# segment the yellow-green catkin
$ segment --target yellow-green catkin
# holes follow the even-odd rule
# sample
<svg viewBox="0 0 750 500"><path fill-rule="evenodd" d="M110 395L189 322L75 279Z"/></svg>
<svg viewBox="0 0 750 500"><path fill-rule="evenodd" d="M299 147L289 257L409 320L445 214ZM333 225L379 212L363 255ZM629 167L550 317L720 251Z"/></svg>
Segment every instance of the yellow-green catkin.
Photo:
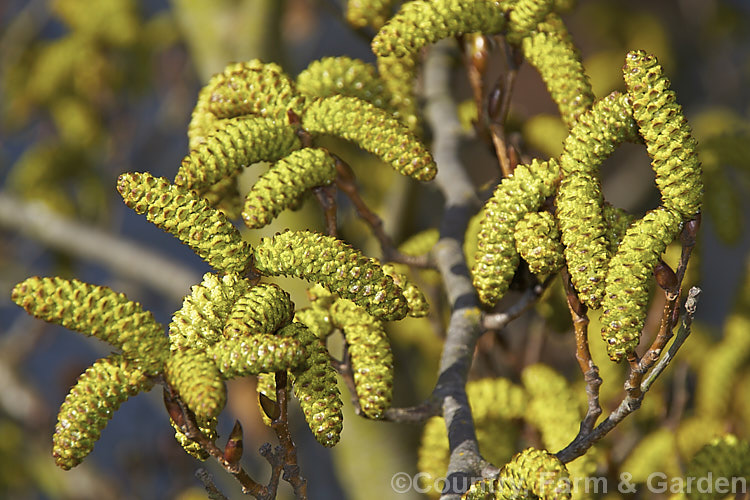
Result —
<svg viewBox="0 0 750 500"><path fill-rule="evenodd" d="M223 178L208 188L202 195L210 205L220 211L229 219L236 219L240 217L242 208L242 200L240 196L237 184L237 179L238 175L231 175L233 176Z"/></svg>
<svg viewBox="0 0 750 500"><path fill-rule="evenodd" d="M279 336L292 338L298 340L302 345L307 353L307 362L300 367L290 371L295 395L299 401L306 421L317 441L327 447L334 446L339 440L343 424L342 403L337 385L336 373L329 360L329 355L324 340L317 337L303 325L299 323L292 323L279 331Z"/></svg>
<svg viewBox="0 0 750 500"><path fill-rule="evenodd" d="M692 459L688 465L685 478L704 478L702 488L696 487L690 490L687 495L690 500L715 500L726 498L726 492L742 492L732 487L746 485L750 475L750 445L747 441L741 440L733 435L727 435L712 441L701 449Z"/></svg>
<svg viewBox="0 0 750 500"><path fill-rule="evenodd" d="M288 293L275 284L260 283L247 289L233 304L223 329L223 336L227 339L241 339L257 334L273 334L281 327L291 322L294 312L294 306Z"/></svg>
<svg viewBox="0 0 750 500"><path fill-rule="evenodd" d="M228 379L267 372L271 373L296 368L302 365L306 358L306 352L298 340L266 334L256 334L249 337L245 337L223 340L207 348L207 354L213 361L224 378Z"/></svg>
<svg viewBox="0 0 750 500"><path fill-rule="evenodd" d="M81 375L61 406L53 439L53 455L58 466L66 470L76 466L91 452L102 431L115 412L124 401L140 392L149 390L154 383L138 365L120 355L113 354L96 362Z"/></svg>
<svg viewBox="0 0 750 500"><path fill-rule="evenodd" d="M514 500L521 498L538 498L544 500L559 500L572 498L568 471L565 465L553 454L545 450L529 448L513 456L512 460L504 466L495 482L495 499Z"/></svg>
<svg viewBox="0 0 750 500"><path fill-rule="evenodd" d="M377 29L381 28L391 15L397 0L348 0L346 6L346 11L345 15L347 22L356 28L363 28L367 26Z"/></svg>
<svg viewBox="0 0 750 500"><path fill-rule="evenodd" d="M606 227L606 238L611 255L615 253L619 244L627 230L636 218L632 215L621 209L617 208L606 202L604 202L602 211Z"/></svg>
<svg viewBox="0 0 750 500"><path fill-rule="evenodd" d="M292 80L274 64L270 65L263 64L256 61L245 63L231 65L222 74L223 78L212 80L212 90L207 109L218 119L229 118L245 115L256 115L286 122L289 109L299 116L304 106L304 97L299 95Z"/></svg>
<svg viewBox="0 0 750 500"><path fill-rule="evenodd" d="M175 313L169 326L169 337L171 350L194 348L205 349L223 338L223 331L235 303L252 286L248 280L237 274L218 275L206 272L201 283L191 287L191 294L185 297L182 307Z"/></svg>
<svg viewBox="0 0 750 500"><path fill-rule="evenodd" d="M388 56L407 57L415 54L422 48L439 40L468 33L481 32L487 34L500 33L506 24L505 11L497 1L479 0L468 2L457 0L435 0L427 1L415 0L403 4L400 9L380 30L372 42L373 52L378 56Z"/></svg>
<svg viewBox="0 0 750 500"><path fill-rule="evenodd" d="M213 131L219 120L209 109L215 89L220 86L225 84L230 75L234 73L253 69L279 73L283 72L281 67L273 63L264 63L256 59L250 61L228 65L223 72L215 74L201 90L194 108L188 128L189 148L193 150L206 141L208 137Z"/></svg>
<svg viewBox="0 0 750 500"><path fill-rule="evenodd" d="M302 118L302 127L313 134L330 134L353 142L366 151L373 154L402 174L421 181L433 180L437 172L437 167L427 147L402 123L388 112L358 98L345 96L332 96L311 101Z"/></svg>
<svg viewBox="0 0 750 500"><path fill-rule="evenodd" d="M209 205L207 201L194 192L170 184L167 179L155 177L148 173L127 173L121 175L118 180L117 188L127 205L139 214L145 214L148 220L162 229L172 234L192 249L216 270L228 273L243 272L251 262L252 249L243 239L236 227L220 212Z"/></svg>
<svg viewBox="0 0 750 500"><path fill-rule="evenodd" d="M255 267L262 274L274 276L292 276L320 284L327 289L364 307L372 315L385 320L403 319L408 312L408 305L399 287L394 284L393 279L385 275L375 260L365 256L341 240L318 233L307 231L287 231L270 238L262 238L255 249Z"/></svg>
<svg viewBox="0 0 750 500"><path fill-rule="evenodd" d="M537 27L552 10L554 6L553 0L517 0L513 5L508 15L509 21L507 27L506 39L513 44L517 44L537 30Z"/></svg>
<svg viewBox="0 0 750 500"><path fill-rule="evenodd" d="M69 280L57 277L44 278L32 277L16 285L13 289L11 297L14 302L25 309L28 313L38 318L84 334L96 337L123 351L124 358L131 360L148 375L161 371L163 362L168 352L168 341L164 333L164 327L156 321L151 313L143 310L140 304L129 300L124 294L116 292L107 287L93 285L73 279Z"/></svg>
<svg viewBox="0 0 750 500"><path fill-rule="evenodd" d="M623 71L624 77L633 108L633 115L652 161L652 166L656 176L656 183L661 193L663 206L678 213L683 221L693 218L700 209L703 191L701 170L696 151L696 142L679 105L676 101L676 94L670 88L670 82L662 73L662 69L655 57L642 51L633 51L628 53Z"/></svg>
<svg viewBox="0 0 750 500"><path fill-rule="evenodd" d="M564 264L563 250L558 229L554 217L550 212L530 212L516 224L514 234L516 248L520 256L528 263L530 271L535 274L551 274L560 270Z"/></svg>
<svg viewBox="0 0 750 500"><path fill-rule="evenodd" d="M666 208L660 207L649 212L642 218L632 224L623 237L617 251L610 261L606 276L605 293L602 303L602 335L607 345L608 353L611 359L618 362L626 355L633 352L638 345L646 316L650 289L649 283L653 270L667 246L677 236L680 226L680 216Z"/></svg>
<svg viewBox="0 0 750 500"><path fill-rule="evenodd" d="M400 287L409 307L409 316L414 317L424 317L428 315L429 311L429 303L424 295L414 283L410 280L406 274L408 271L408 266L402 266L389 263L382 265L383 272L387 275L393 278L395 284Z"/></svg>
<svg viewBox="0 0 750 500"><path fill-rule="evenodd" d="M567 265L574 286L582 302L593 309L598 308L604 293L604 279L609 256L606 225L603 214L603 199L598 171L601 164L621 142L634 139L636 126L631 116L632 111L626 97L616 91L595 103L592 109L579 117L564 144L564 151L560 159L563 176L556 199L558 227L561 231Z"/></svg>
<svg viewBox="0 0 750 500"><path fill-rule="evenodd" d="M414 91L415 81L417 77L418 67L416 58L412 57L378 56L376 63L378 70L390 95L390 109L393 109L394 115L414 133L419 135L420 121L416 96Z"/></svg>
<svg viewBox="0 0 750 500"><path fill-rule="evenodd" d="M580 54L574 44L565 26L558 16L552 15L536 29L522 39L521 46L525 59L537 69L553 100L557 104L561 117L569 129L572 127L577 117L591 107L594 101L593 91L582 64ZM540 2L530 2L535 5Z"/></svg>
<svg viewBox="0 0 750 500"><path fill-rule="evenodd" d="M86 39L92 39L92 42L121 47L128 46L136 42L139 31L139 24L137 3L130 0L112 0L90 4L82 3L75 0L56 0L51 3L52 11L63 20L77 36Z"/></svg>
<svg viewBox="0 0 750 500"><path fill-rule="evenodd" d="M291 153L287 156L273 165L266 173L262 174L245 197L244 208L242 212L242 217L247 227L254 229L266 226L280 213L285 209L295 206L306 192L312 188L331 184L336 176L335 160L324 149L305 148Z"/></svg>
<svg viewBox="0 0 750 500"><path fill-rule="evenodd" d="M557 161L553 159L545 162L533 160L531 164L517 166L512 175L503 180L483 208L484 217L481 219L474 265L472 269L473 282L482 302L487 305L494 305L506 292L520 261L515 245L513 234L516 223L528 213L539 209L544 199L554 193L556 180L560 173Z"/></svg>
<svg viewBox="0 0 750 500"><path fill-rule="evenodd" d="M527 366L522 373L521 378L528 397L525 418L540 431L543 443L546 448L554 450L560 450L573 440L578 432L581 417L577 400L565 378L548 366L540 364ZM555 412L550 412L549 408L555 408Z"/></svg>
<svg viewBox="0 0 750 500"><path fill-rule="evenodd" d="M735 313L728 318L724 327L724 338L710 349L707 353L703 353L701 365L699 366L696 393L696 412L702 416L720 419L729 414L734 385L738 382L738 374L750 356L750 318L743 314Z"/></svg>
<svg viewBox="0 0 750 500"><path fill-rule="evenodd" d="M304 324L313 333L318 337L324 339L332 333L334 328L331 319L329 311L325 309L314 308L305 308L295 311L295 320Z"/></svg>
<svg viewBox="0 0 750 500"><path fill-rule="evenodd" d="M407 255L416 256L425 255L429 253L437 242L439 238L439 230L435 228L429 228L414 234L398 246L399 251Z"/></svg>
<svg viewBox="0 0 750 500"><path fill-rule="evenodd" d="M302 146L294 128L286 122L277 119L252 116L243 116L219 121L210 135L184 158L174 180L175 185L188 189L194 189L201 193L205 192L214 184L225 178L234 176L250 165L262 161L277 161Z"/></svg>
<svg viewBox="0 0 750 500"><path fill-rule="evenodd" d="M374 419L381 419L391 405L393 393L393 356L388 338L381 322L367 313L365 309L345 299L339 299L332 306L330 310L333 323L343 332L348 348L355 386L361 409L365 416Z"/></svg>
<svg viewBox="0 0 750 500"><path fill-rule="evenodd" d="M203 449L199 443L187 437L185 433L170 419L170 423L175 431L175 439L188 454L199 460L206 460L210 455L207 451ZM199 431L211 441L215 441L218 436L216 429L219 421L215 418L205 420L197 419Z"/></svg>
<svg viewBox="0 0 750 500"><path fill-rule="evenodd" d="M207 420L217 417L223 409L226 403L226 388L220 372L213 360L202 350L192 349L174 351L165 364L165 379L185 403L195 414L198 419Z"/></svg>
<svg viewBox="0 0 750 500"><path fill-rule="evenodd" d="M306 69L299 73L296 80L298 91L308 97L319 98L340 95L355 97L387 110L391 109L391 96L384 81L377 74L373 65L364 62L364 61L343 56L337 57L327 57L311 62Z"/></svg>
<svg viewBox="0 0 750 500"><path fill-rule="evenodd" d="M664 427L660 427L642 437L638 443L621 465L620 470L628 472L633 483L646 483L655 470L672 477L679 473L678 457L676 453L676 438L674 430Z"/></svg>

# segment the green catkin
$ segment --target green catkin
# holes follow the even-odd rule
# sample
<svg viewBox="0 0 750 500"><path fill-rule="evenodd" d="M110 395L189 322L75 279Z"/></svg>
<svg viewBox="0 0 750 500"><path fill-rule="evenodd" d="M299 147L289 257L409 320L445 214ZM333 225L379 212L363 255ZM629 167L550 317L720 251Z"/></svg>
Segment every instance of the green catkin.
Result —
<svg viewBox="0 0 750 500"><path fill-rule="evenodd" d="M395 284L400 287L409 307L409 316L414 317L424 317L428 315L429 311L429 303L424 295L414 283L410 280L406 274L408 271L408 266L397 265L390 263L382 265L383 272L387 275L393 278Z"/></svg>
<svg viewBox="0 0 750 500"><path fill-rule="evenodd" d="M174 438L188 454L199 460L205 461L210 455L207 451L202 448L199 443L188 438L170 418L170 422L175 432ZM206 437L213 442L218 436L216 429L219 421L215 418L205 420L197 420L199 430Z"/></svg>
<svg viewBox="0 0 750 500"><path fill-rule="evenodd" d="M225 83L231 74L252 69L271 71L279 73L283 72L281 67L273 63L265 64L256 59L246 62L230 64L226 67L223 72L215 74L204 87L200 91L196 105L192 113L191 119L188 127L189 149L194 150L200 145L206 142L208 137L213 131L219 120L209 109L214 91L217 88Z"/></svg>
<svg viewBox="0 0 750 500"><path fill-rule="evenodd" d="M702 416L719 419L729 414L734 385L737 381L737 375L750 356L750 318L742 314L733 314L727 320L724 327L724 339L702 355L702 362L698 370L696 393L696 413Z"/></svg>
<svg viewBox="0 0 750 500"><path fill-rule="evenodd" d="M662 69L655 57L642 51L632 51L627 55L623 73L629 95L632 101L633 115L652 161L652 167L656 175L656 183L662 196L662 205L679 214L683 221L693 218L700 209L703 191L701 169L696 150L696 142L679 105L676 101L676 93L670 89L670 81L662 75Z"/></svg>
<svg viewBox="0 0 750 500"><path fill-rule="evenodd" d="M137 213L146 215L147 220L178 238L216 270L228 273L243 272L251 262L252 249L243 239L236 227L220 212L209 205L207 201L193 192L171 184L165 178L157 178L148 173L126 173L119 177L117 187L126 204Z"/></svg>
<svg viewBox="0 0 750 500"><path fill-rule="evenodd" d="M631 109L626 97L616 91L595 103L592 109L581 115L564 143L564 151L560 159L563 176L556 199L558 226L562 234L562 242L565 247L565 257L572 282L582 302L593 309L598 308L604 292L604 279L609 256L606 225L603 214L603 200L598 172L599 167L621 142L635 138L635 123L631 117Z"/></svg>
<svg viewBox="0 0 750 500"><path fill-rule="evenodd" d="M553 454L545 450L529 448L514 456L512 460L502 468L498 477L495 481L495 499L502 500L514 500L522 498L536 498L544 500L558 500L571 498L571 491L568 471L565 465Z"/></svg>
<svg viewBox="0 0 750 500"><path fill-rule="evenodd" d="M329 362L329 355L324 340L317 337L303 325L299 323L292 323L279 331L279 336L292 338L299 341L307 353L307 362L301 367L291 370L291 377L295 395L299 401L306 421L317 441L327 447L333 446L339 441L343 423L342 403L337 385L336 372Z"/></svg>
<svg viewBox="0 0 750 500"><path fill-rule="evenodd" d="M501 32L506 22L506 13L498 1L484 0L439 0L425 1L415 0L403 4L400 9L380 30L372 41L372 50L379 57L391 55L399 57L413 56L428 44L432 44L442 39L454 37L463 34L478 32L492 34Z"/></svg>
<svg viewBox="0 0 750 500"><path fill-rule="evenodd" d="M276 163L258 179L246 196L242 216L247 227L254 229L266 226L284 209L291 208L298 204L302 196L309 190L315 187L329 185L335 180L336 174L335 160L323 149L306 148L293 152Z"/></svg>
<svg viewBox="0 0 750 500"><path fill-rule="evenodd" d="M738 484L746 484L750 477L750 444L746 441L740 440L735 436L730 434L716 439L701 449L692 459L688 465L686 473L686 478L711 478L709 485L704 484L701 488L693 488L686 494L690 500L717 500L727 497L726 492L731 491L732 486ZM716 482L721 479L723 483Z"/></svg>
<svg viewBox="0 0 750 500"><path fill-rule="evenodd" d="M382 27L391 15L393 8L397 0L348 0L345 14L347 22L356 28L362 28L369 26L377 30Z"/></svg>
<svg viewBox="0 0 750 500"><path fill-rule="evenodd" d="M256 334L249 337L244 337L223 340L207 348L207 354L213 361L222 375L226 379L255 375L265 372L274 372L297 368L305 362L306 353L301 344L298 340L266 334Z"/></svg>
<svg viewBox="0 0 750 500"><path fill-rule="evenodd" d="M315 335L319 338L324 339L332 333L333 333L333 326L329 311L327 309L315 308L306 308L295 311L295 321L301 322L303 324Z"/></svg>
<svg viewBox="0 0 750 500"><path fill-rule="evenodd" d="M645 321L650 290L649 279L664 250L677 235L680 228L680 216L674 212L662 207L649 211L643 218L631 225L622 239L617 251L610 261L606 276L605 293L602 303L602 336L607 344L608 353L611 359L618 362L638 346L641 332Z"/></svg>
<svg viewBox="0 0 750 500"><path fill-rule="evenodd" d="M537 27L552 10L554 6L553 0L517 0L513 5L512 9L508 15L509 19L507 30L506 39L513 44L517 44L525 38L536 34Z"/></svg>
<svg viewBox="0 0 750 500"><path fill-rule="evenodd" d="M307 231L287 231L270 238L262 238L255 249L255 268L262 274L272 276L292 276L317 283L329 290L364 307L373 316L386 320L402 319L408 312L408 305L399 287L394 284L393 279L385 275L376 261L365 256L341 240L318 233Z"/></svg>
<svg viewBox="0 0 750 500"><path fill-rule="evenodd" d="M53 455L58 466L66 470L76 466L91 452L103 429L123 402L142 391L149 391L154 382L136 364L119 355L114 354L97 361L82 374L61 405L53 440Z"/></svg>
<svg viewBox="0 0 750 500"><path fill-rule="evenodd" d="M230 118L245 115L254 115L276 119L285 124L289 109L299 116L304 106L304 97L299 95L291 79L279 69L277 65L269 65L261 64L259 68L257 61L252 61L248 64L232 65L229 70L222 73L223 77L212 83L212 90L207 108L217 119Z"/></svg>
<svg viewBox="0 0 750 500"><path fill-rule="evenodd" d="M211 358L202 350L192 349L174 351L165 364L165 379L195 415L199 420L209 420L218 416L226 404L226 388L218 368Z"/></svg>
<svg viewBox="0 0 750 500"><path fill-rule="evenodd" d="M530 271L535 274L552 274L560 270L564 264L563 250L560 240L560 235L552 213L546 212L530 212L515 225L514 236L516 249L521 257L528 263Z"/></svg>
<svg viewBox="0 0 750 500"><path fill-rule="evenodd" d="M614 207L605 201L602 212L606 226L606 236L605 236L610 254L614 254L620 242L628 229L635 219L634 216L621 209Z"/></svg>
<svg viewBox="0 0 750 500"><path fill-rule="evenodd" d="M354 97L340 96L332 96L311 101L302 118L302 127L309 132L316 134L330 134L353 142L363 149L373 154L402 174L421 181L433 180L437 172L437 168L429 151L423 143L398 120L389 113L365 101Z"/></svg>
<svg viewBox="0 0 750 500"><path fill-rule="evenodd" d="M418 64L415 57L379 56L376 61L377 67L386 88L391 96L389 108L394 110L394 115L414 133L419 135L420 123L417 101L414 90L417 73Z"/></svg>
<svg viewBox="0 0 750 500"><path fill-rule="evenodd" d="M437 242L439 238L439 230L435 228L429 228L413 235L399 245L398 250L406 255L417 256L425 255L429 253Z"/></svg>
<svg viewBox="0 0 750 500"><path fill-rule="evenodd" d="M671 477L678 475L680 471L676 451L676 436L673 430L665 427L661 427L654 430L642 437L635 447L622 463L620 470L626 471L630 474L632 482L643 484L648 482L653 472L658 471Z"/></svg>
<svg viewBox="0 0 750 500"><path fill-rule="evenodd" d="M373 66L358 59L342 56L338 57L327 57L311 62L306 69L299 73L296 80L298 91L308 97L319 98L341 95L355 97L370 103L379 108L390 110L392 97L386 87L386 83L378 76Z"/></svg>
<svg viewBox="0 0 750 500"><path fill-rule="evenodd" d="M545 162L532 161L530 165L518 165L512 175L502 180L496 189L492 197L484 206L484 216L481 220L474 265L472 269L473 282L482 302L487 305L494 305L506 292L520 261L515 246L513 235L515 224L529 212L538 210L545 198L553 194L559 169L557 161L553 159Z"/></svg>
<svg viewBox="0 0 750 500"><path fill-rule="evenodd" d="M558 16L552 15L534 31L522 39L521 46L525 59L537 69L553 100L557 104L561 117L570 129L579 115L591 108L594 101L594 95L589 81L582 64L580 54L571 39L567 29Z"/></svg>
<svg viewBox="0 0 750 500"><path fill-rule="evenodd" d="M347 300L339 299L332 306L330 310L333 323L343 332L348 348L355 386L361 409L365 416L372 419L383 419L386 410L391 406L393 392L393 356L388 338L381 322L369 315L366 310Z"/></svg>
<svg viewBox="0 0 750 500"><path fill-rule="evenodd" d="M184 158L174 180L175 185L188 189L194 189L201 193L207 191L210 187L224 178L231 177L239 173L247 166L262 161L277 161L295 150L301 148L301 144L294 128L286 121L255 116L231 118L219 121L210 135Z"/></svg>
<svg viewBox="0 0 750 500"><path fill-rule="evenodd" d="M13 301L35 317L87 335L96 337L123 351L124 358L134 361L142 371L151 375L160 371L168 353L168 341L164 333L164 327L156 321L151 313L143 310L139 303L128 300L124 294L116 292L107 287L92 285L76 280L68 280L57 277L46 278L32 277L18 284L13 288L11 296Z"/></svg>
<svg viewBox="0 0 750 500"><path fill-rule="evenodd" d="M240 217L242 209L242 200L240 196L237 184L237 174L224 178L208 188L202 195L210 205L220 211L229 219L236 219Z"/></svg>
<svg viewBox="0 0 750 500"><path fill-rule="evenodd" d="M237 274L218 275L206 272L201 283L191 287L191 294L184 298L182 308L175 312L169 327L169 337L171 350L192 348L205 349L223 338L222 333L235 303L251 286L249 281Z"/></svg>
<svg viewBox="0 0 750 500"><path fill-rule="evenodd" d="M281 327L291 322L294 312L294 306L288 293L275 284L267 284L261 283L246 290L243 295L239 296L233 305L223 329L223 336L227 339L241 339L257 334L272 334Z"/></svg>

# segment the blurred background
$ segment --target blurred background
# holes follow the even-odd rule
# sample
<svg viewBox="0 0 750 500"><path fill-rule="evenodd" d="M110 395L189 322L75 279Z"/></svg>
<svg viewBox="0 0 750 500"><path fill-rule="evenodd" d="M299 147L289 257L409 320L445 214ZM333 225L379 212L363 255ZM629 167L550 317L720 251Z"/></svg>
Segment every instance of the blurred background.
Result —
<svg viewBox="0 0 750 500"><path fill-rule="evenodd" d="M171 179L187 151L187 125L201 85L230 62L256 58L279 63L292 77L320 57L346 55L374 62L367 38L374 33L350 28L342 17L342 4L332 0L57 0L0 1L0 497L11 499L189 499L207 496L192 474L200 464L177 446L157 389L124 403L85 462L68 473L55 468L50 452L57 409L77 376L95 360L108 354L105 344L30 317L9 300L11 287L27 277L57 275L108 286L128 294L166 325L188 291L210 269L186 247L126 208L114 188L119 173L145 170ZM623 87L620 68L629 49L643 49L658 55L699 141L706 175L706 199L697 275L703 291L698 317L718 338L745 274L750 235L745 230L750 212L750 3L746 0L583 0L564 17L581 51L597 97ZM420 498L391 491L390 478L397 471L415 472L421 427L371 422L346 413L342 442L331 451L316 444L294 404L294 434L311 498ZM387 229L396 241L438 224L443 204L435 188L405 181L354 148L341 144L342 154L353 166L367 203L382 215ZM440 347L440 318L396 325L391 334L396 351L396 405L418 404L433 388ZM557 155L562 139L553 104L535 70L524 65L515 88L509 126L531 155ZM604 166L605 197L614 204L640 214L659 203L644 147L626 144ZM270 469L256 452L261 443L274 440L259 419L253 380L237 380L230 383L230 402L220 421L219 435L226 436L237 418L245 429L245 466L263 483ZM478 190L486 195L498 168L485 144L467 139L465 156ZM343 199L339 217L345 237L376 256L377 244ZM323 229L320 212L305 209L283 216L267 230L247 234L250 241L287 227ZM205 465L228 496L239 497L237 485L209 461ZM456 78L456 98L469 100L470 92L459 67ZM496 76L505 64L500 50L490 62ZM297 305L305 302L302 285L290 283ZM485 366L481 375L506 374L502 368ZM554 313L543 308L535 314L549 320ZM249 187L255 174L251 172L241 181ZM501 343L487 349L508 349Z"/></svg>

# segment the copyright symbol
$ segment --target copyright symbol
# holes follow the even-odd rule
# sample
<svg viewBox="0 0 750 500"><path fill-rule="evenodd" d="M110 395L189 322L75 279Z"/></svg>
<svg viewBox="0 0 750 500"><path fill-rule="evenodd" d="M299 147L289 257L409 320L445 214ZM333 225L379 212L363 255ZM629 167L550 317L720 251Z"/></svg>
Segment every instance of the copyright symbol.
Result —
<svg viewBox="0 0 750 500"><path fill-rule="evenodd" d="M398 493L405 493L411 489L412 485L411 477L408 473L404 472L398 472L392 476L391 483L392 490Z"/></svg>

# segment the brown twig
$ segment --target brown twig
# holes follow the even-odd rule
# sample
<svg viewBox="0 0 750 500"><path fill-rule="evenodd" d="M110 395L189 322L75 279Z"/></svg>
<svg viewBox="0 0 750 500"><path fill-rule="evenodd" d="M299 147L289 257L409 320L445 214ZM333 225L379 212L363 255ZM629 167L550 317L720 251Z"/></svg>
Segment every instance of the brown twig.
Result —
<svg viewBox="0 0 750 500"><path fill-rule="evenodd" d="M302 500L307 500L307 484L305 479L300 475L300 471L297 460L296 448L292 439L288 424L288 402L287 371L280 371L275 374L277 404L279 407L279 416L271 422L271 426L278 438L280 445L276 450L276 455L282 459L279 470L283 470L283 479L292 485L296 498ZM276 479L276 486L278 483L278 479Z"/></svg>
<svg viewBox="0 0 750 500"><path fill-rule="evenodd" d="M350 166L343 160L333 155L336 160L337 177L335 182L337 187L351 200L359 216L370 226L380 245L385 260L407 264L416 267L430 267L431 265L427 255L413 256L404 254L398 250L389 235L385 232L382 219L369 208L361 197L357 188L354 174Z"/></svg>
<svg viewBox="0 0 750 500"><path fill-rule="evenodd" d="M507 69L504 75L498 80L489 94L488 110L489 122L489 130L500 166L503 177L511 176L513 170L506 142L505 125L510 106L513 89L520 65L519 52L503 41L507 62Z"/></svg>
<svg viewBox="0 0 750 500"><path fill-rule="evenodd" d="M337 207L335 191L337 186L333 185L331 186L322 186L313 188L312 190L316 197L323 211L325 219L326 233L330 236L336 237L338 232L337 221Z"/></svg>
<svg viewBox="0 0 750 500"><path fill-rule="evenodd" d="M208 494L210 500L229 500L218 488L215 484L211 475L203 468L199 468L195 471L195 475L203 484L205 489Z"/></svg>

